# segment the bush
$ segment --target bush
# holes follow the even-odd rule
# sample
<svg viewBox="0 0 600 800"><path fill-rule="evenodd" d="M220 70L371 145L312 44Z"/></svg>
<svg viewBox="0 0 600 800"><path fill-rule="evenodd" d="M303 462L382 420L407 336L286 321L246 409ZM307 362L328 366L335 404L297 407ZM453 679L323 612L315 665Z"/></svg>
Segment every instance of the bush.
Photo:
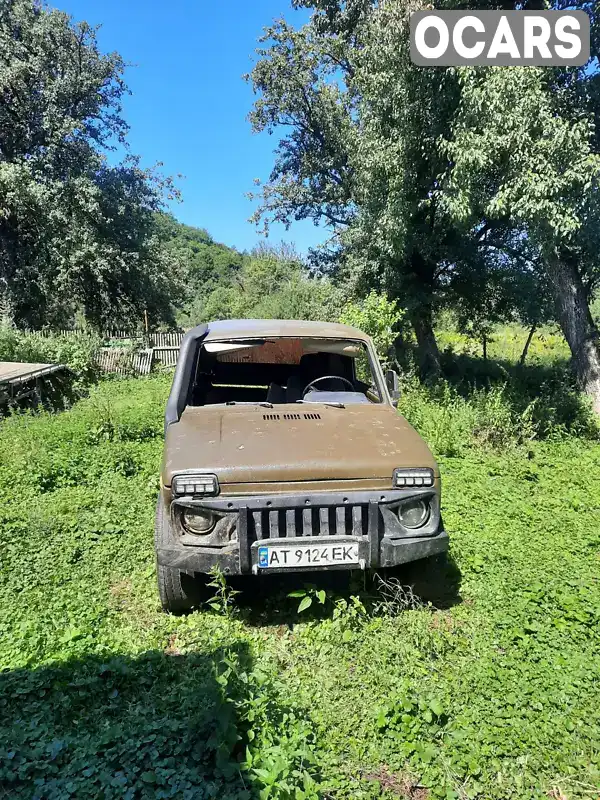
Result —
<svg viewBox="0 0 600 800"><path fill-rule="evenodd" d="M96 358L101 343L99 338L93 334L83 333L68 336L57 334L42 336L36 333L22 332L10 327L0 327L0 361L63 364L70 368L75 376L73 387L79 391L97 380L99 375Z"/></svg>
<svg viewBox="0 0 600 800"><path fill-rule="evenodd" d="M379 355L385 366L393 359L393 345L398 336L398 326L404 318L404 312L399 309L396 301L390 301L386 295L377 293L373 290L362 301L349 301L344 307L340 316L341 322L358 328L370 336L373 340Z"/></svg>
<svg viewBox="0 0 600 800"><path fill-rule="evenodd" d="M464 454L466 449L483 445L501 449L544 438L558 439L572 434L597 440L600 434L597 421L584 397L565 383L544 383L532 398L522 385L502 383L485 387L461 386L457 388L442 380L434 386L424 386L413 376L405 380L399 407L400 412L413 424L430 444L436 454L452 456Z"/></svg>

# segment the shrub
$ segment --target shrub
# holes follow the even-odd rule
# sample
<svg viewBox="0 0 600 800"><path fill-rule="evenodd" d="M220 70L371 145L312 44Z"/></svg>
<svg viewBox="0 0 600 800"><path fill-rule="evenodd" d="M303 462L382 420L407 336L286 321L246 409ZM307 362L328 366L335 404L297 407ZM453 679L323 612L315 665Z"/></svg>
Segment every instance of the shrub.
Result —
<svg viewBox="0 0 600 800"><path fill-rule="evenodd" d="M0 361L20 361L25 362L63 364L70 368L75 375L74 386L76 390L81 389L96 381L99 376L96 357L100 344L99 338L93 334L83 333L68 336L59 334L44 336L29 332L22 332L10 327L0 327Z"/></svg>
<svg viewBox="0 0 600 800"><path fill-rule="evenodd" d="M463 394L444 380L433 386L422 386L415 378L406 379L398 409L420 432L438 455L460 456L467 448L484 445L499 448L507 448L539 438L559 438L569 434L585 435L591 438L598 438L598 427L588 407L577 393L566 389L549 389L532 401L521 389L504 384L479 388L461 386Z"/></svg>
<svg viewBox="0 0 600 800"><path fill-rule="evenodd" d="M404 312L398 308L397 302L389 300L386 295L371 291L362 301L349 301L344 307L340 316L341 322L358 328L369 335L373 340L379 355L386 366L392 359L392 350L394 343L398 336L398 326L404 318Z"/></svg>

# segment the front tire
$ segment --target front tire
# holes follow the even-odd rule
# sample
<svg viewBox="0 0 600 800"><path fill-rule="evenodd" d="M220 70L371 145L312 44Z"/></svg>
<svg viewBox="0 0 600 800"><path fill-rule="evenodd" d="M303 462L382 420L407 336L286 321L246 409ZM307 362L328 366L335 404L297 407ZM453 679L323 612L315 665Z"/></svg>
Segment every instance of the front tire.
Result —
<svg viewBox="0 0 600 800"><path fill-rule="evenodd" d="M195 576L177 569L160 565L157 560L156 568L157 574L158 590L162 607L165 612L178 615L185 613L195 607L200 601L198 588L198 582ZM169 518L167 513L162 495L159 495L156 508L155 527L155 548L168 547L171 543L172 537Z"/></svg>

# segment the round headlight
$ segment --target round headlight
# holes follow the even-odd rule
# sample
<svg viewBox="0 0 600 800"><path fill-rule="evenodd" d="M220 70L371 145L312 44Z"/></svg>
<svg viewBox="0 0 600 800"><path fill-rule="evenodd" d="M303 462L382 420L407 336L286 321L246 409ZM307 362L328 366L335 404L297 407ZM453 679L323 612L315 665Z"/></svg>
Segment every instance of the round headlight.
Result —
<svg viewBox="0 0 600 800"><path fill-rule="evenodd" d="M198 535L206 535L213 531L216 524L216 517L212 512L201 509L194 510L188 509L183 512L183 522L184 526L190 533Z"/></svg>
<svg viewBox="0 0 600 800"><path fill-rule="evenodd" d="M415 529L423 526L427 521L429 517L430 511L428 502L419 499L415 499L406 502L401 505L398 510L398 516L401 524L408 528Z"/></svg>

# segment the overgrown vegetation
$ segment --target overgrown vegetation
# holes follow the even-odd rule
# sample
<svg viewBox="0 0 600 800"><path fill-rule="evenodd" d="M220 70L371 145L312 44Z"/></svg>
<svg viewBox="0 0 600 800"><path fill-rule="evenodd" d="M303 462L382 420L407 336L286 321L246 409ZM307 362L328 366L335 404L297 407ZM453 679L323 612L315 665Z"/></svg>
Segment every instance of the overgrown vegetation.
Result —
<svg viewBox="0 0 600 800"><path fill-rule="evenodd" d="M76 389L81 389L96 381L99 376L96 359L100 343L99 338L92 333L80 333L70 336L55 334L43 337L32 333L23 333L13 328L0 325L0 361L60 364L68 366L74 372L74 385Z"/></svg>
<svg viewBox="0 0 600 800"><path fill-rule="evenodd" d="M539 391L535 412L523 413L531 397L517 398L515 388L469 391L466 381L446 390L406 385L401 409L432 443L440 462L444 484L444 521L452 536L451 560L424 570L414 566L369 585L360 577L349 585L290 576L252 584L260 590L233 596L217 574L213 577L215 598L186 618L161 615L155 587L152 532L168 375L101 384L66 414L14 415L0 426L0 664L0 782L8 797L175 797L288 800L378 798L595 798L600 790L600 703L599 616L600 442L587 420ZM553 364L538 364L535 344L531 383Z"/></svg>
<svg viewBox="0 0 600 800"><path fill-rule="evenodd" d="M290 246L240 253L164 213L164 201L178 195L173 184L129 155L118 165L106 155L126 142L124 61L98 51L96 30L34 0L13 0L0 5L0 207L0 360L66 363L89 395L63 414L15 413L0 420L0 792L8 798L217 798L225 800L430 800L584 800L600 793L600 428L600 376L597 322L589 310L598 286L598 181L600 173L597 3L579 2L592 19L592 62L581 70L416 69L408 57L408 4L399 0L292 0L315 13L300 31L280 20L267 29L251 79L258 94L251 121L256 130L284 131L256 218L284 223L309 218L329 226L334 239L306 264ZM159 613L152 534L169 375L96 383L97 336L33 335L13 328L191 326L205 319L232 317L340 319L372 334L383 362L402 367L401 411L429 441L442 468L444 519L452 540L450 559L374 577L291 576L252 579L250 593L214 571L206 604L184 619Z"/></svg>

